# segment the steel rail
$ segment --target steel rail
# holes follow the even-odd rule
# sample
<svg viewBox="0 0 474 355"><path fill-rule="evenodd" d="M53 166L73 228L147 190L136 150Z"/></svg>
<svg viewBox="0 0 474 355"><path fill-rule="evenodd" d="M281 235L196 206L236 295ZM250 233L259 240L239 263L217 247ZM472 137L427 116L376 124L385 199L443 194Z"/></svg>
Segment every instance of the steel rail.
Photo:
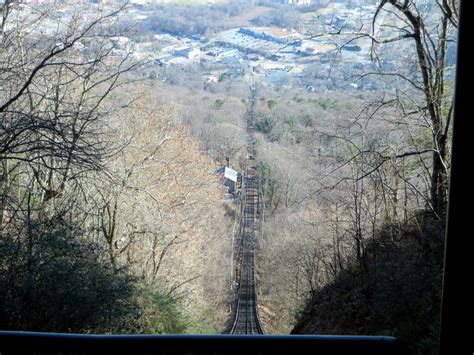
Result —
<svg viewBox="0 0 474 355"><path fill-rule="evenodd" d="M239 261L240 269L240 274L239 287L237 293L237 300L230 334L264 334L258 311L256 289L255 262L254 256L256 241L256 222L259 217L258 209L260 208L258 202L260 191L259 176L255 164L255 159L254 114L253 116L255 90L251 89L250 104L245 116L247 123L248 144L247 147L248 156L246 161L245 172L243 178L241 216L241 226L239 239L241 242L239 246L242 255Z"/></svg>

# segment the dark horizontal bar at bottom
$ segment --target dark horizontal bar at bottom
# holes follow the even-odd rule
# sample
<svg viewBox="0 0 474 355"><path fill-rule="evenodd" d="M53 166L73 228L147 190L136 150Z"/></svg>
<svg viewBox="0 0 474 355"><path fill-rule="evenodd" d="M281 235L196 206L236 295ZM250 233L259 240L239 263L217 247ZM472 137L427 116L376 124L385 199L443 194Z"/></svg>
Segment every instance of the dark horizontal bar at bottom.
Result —
<svg viewBox="0 0 474 355"><path fill-rule="evenodd" d="M278 336L270 335L96 335L52 333L5 331L0 331L0 354L5 354L23 352L63 352L125 353L200 354L208 353L219 354L259 353L266 354L314 354L323 355L327 354L376 355L408 354L405 348L393 337L377 336L327 336L293 335Z"/></svg>

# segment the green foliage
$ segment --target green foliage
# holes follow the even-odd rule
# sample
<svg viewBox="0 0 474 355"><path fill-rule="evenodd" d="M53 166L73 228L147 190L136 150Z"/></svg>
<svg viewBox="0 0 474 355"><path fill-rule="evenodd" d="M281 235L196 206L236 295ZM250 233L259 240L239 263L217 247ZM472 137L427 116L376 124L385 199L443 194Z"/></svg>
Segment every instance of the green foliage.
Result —
<svg viewBox="0 0 474 355"><path fill-rule="evenodd" d="M148 332L156 334L181 334L186 331L188 324L182 306L178 300L174 298L165 290L159 290L154 292L150 292L148 296L148 310L146 318L146 327Z"/></svg>
<svg viewBox="0 0 474 355"><path fill-rule="evenodd" d="M256 125L257 129L261 132L267 135L271 133L276 123L275 119L271 116L267 115L261 115Z"/></svg>
<svg viewBox="0 0 474 355"><path fill-rule="evenodd" d="M302 128L298 121L298 118L294 116L288 116L284 121L284 122L288 128L284 131L288 134L290 141L292 141L297 144L301 144L304 140L304 136L305 136Z"/></svg>
<svg viewBox="0 0 474 355"><path fill-rule="evenodd" d="M314 117L308 114L305 114L302 118L302 124L306 127L314 127L315 121Z"/></svg>
<svg viewBox="0 0 474 355"><path fill-rule="evenodd" d="M271 110L276 104L276 101L272 99L271 99L267 101L268 108Z"/></svg>
<svg viewBox="0 0 474 355"><path fill-rule="evenodd" d="M264 162L260 161L258 165L258 170L262 178L262 188L264 196L268 206L270 206L275 190L276 181L275 180L275 172L270 165Z"/></svg>
<svg viewBox="0 0 474 355"><path fill-rule="evenodd" d="M452 80L448 80L446 79L444 83L444 89L443 87L444 95L447 99L448 97L448 101L443 103L441 107L442 114L445 119L448 117L451 104L451 100L454 96L454 81Z"/></svg>
<svg viewBox="0 0 474 355"><path fill-rule="evenodd" d="M297 123L297 118L296 120L295 116L288 116L284 119L284 123L289 126L290 129L294 129Z"/></svg>
<svg viewBox="0 0 474 355"><path fill-rule="evenodd" d="M325 110L332 109L333 109L337 107L337 101L333 100L332 100L329 98L317 98L315 99L311 99L310 102L314 104L318 105ZM348 105L350 104L345 104Z"/></svg>
<svg viewBox="0 0 474 355"><path fill-rule="evenodd" d="M0 309L4 314L0 322L0 329L60 332L127 332L137 330L140 311L136 295L136 280L124 269L118 270L102 258L103 252L99 245L86 240L81 236L77 227L68 225L61 217L39 223L29 220L26 234L12 234L4 233L0 239Z"/></svg>
<svg viewBox="0 0 474 355"><path fill-rule="evenodd" d="M216 100L215 101L215 106L217 109L221 109L222 108L224 104L224 100L218 99Z"/></svg>
<svg viewBox="0 0 474 355"><path fill-rule="evenodd" d="M419 150L430 148L433 144L433 135L431 129L427 128L423 129L421 132L412 138L413 140L413 144L418 147Z"/></svg>
<svg viewBox="0 0 474 355"><path fill-rule="evenodd" d="M169 294L168 290L162 289L145 292L145 313L143 318L145 333L162 334L216 334L216 330L210 320L214 318L214 310L204 309L198 309L194 308L192 312L187 311L181 301Z"/></svg>
<svg viewBox="0 0 474 355"><path fill-rule="evenodd" d="M268 181L271 175L271 169L270 165L262 161L260 161L258 165L258 170L260 174L262 177L264 183Z"/></svg>
<svg viewBox="0 0 474 355"><path fill-rule="evenodd" d="M296 95L293 97L293 101L298 102L296 103L300 103L304 101L302 98L298 97L298 95Z"/></svg>
<svg viewBox="0 0 474 355"><path fill-rule="evenodd" d="M219 330L214 327L210 320L214 319L215 315L215 309L204 309L200 310L196 310L193 314L189 314L187 318L188 320L188 325L186 331L187 334L216 334Z"/></svg>
<svg viewBox="0 0 474 355"><path fill-rule="evenodd" d="M291 131L292 135L293 135L294 141L296 144L300 144L304 143L305 139L305 136L303 132L295 129Z"/></svg>

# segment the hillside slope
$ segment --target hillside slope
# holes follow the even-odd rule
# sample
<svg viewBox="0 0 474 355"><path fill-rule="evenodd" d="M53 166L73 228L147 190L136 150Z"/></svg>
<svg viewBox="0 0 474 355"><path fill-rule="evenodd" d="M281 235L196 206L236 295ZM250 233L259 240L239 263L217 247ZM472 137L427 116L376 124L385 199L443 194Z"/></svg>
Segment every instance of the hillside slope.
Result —
<svg viewBox="0 0 474 355"><path fill-rule="evenodd" d="M434 354L437 350L442 277L444 227L442 223L426 215L419 216L411 224L395 229L388 225L367 248L361 265L353 265L341 272L335 280L317 291L306 306L292 332L294 334L335 334L390 335L396 337L411 348L415 354Z"/></svg>

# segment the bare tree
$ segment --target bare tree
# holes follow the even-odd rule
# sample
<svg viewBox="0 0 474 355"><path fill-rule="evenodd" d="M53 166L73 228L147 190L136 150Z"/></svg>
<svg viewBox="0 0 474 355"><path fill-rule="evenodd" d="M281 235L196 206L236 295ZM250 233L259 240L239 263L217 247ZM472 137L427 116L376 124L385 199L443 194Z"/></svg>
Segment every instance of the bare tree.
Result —
<svg viewBox="0 0 474 355"><path fill-rule="evenodd" d="M73 187L88 172L102 170L103 160L109 156L114 146L104 118L127 104L111 103L109 98L115 90L123 85L121 76L137 67L138 63L130 61L130 53L126 53L114 63L110 63L113 47L110 38L116 31L114 26L124 6L107 14L84 12L91 21L85 22L78 19L83 8L75 8L69 22L44 35L41 28L53 22L54 6L38 12L25 10L13 1L6 1L2 6L2 20L0 66L0 82L3 89L0 99L0 158L2 162L2 183L4 191L12 173L31 179L37 208L44 208L52 199L62 196L68 184L75 193L81 190L80 186ZM8 195L3 194L3 207Z"/></svg>
<svg viewBox="0 0 474 355"><path fill-rule="evenodd" d="M218 125L211 130L210 135L211 137L209 143L211 152L215 155L216 159L225 162L229 167L231 159L235 159L243 147L244 145L244 135L242 130L234 125L225 123Z"/></svg>
<svg viewBox="0 0 474 355"><path fill-rule="evenodd" d="M104 176L104 162L118 147L113 141L107 121L111 114L127 105L124 100L119 104L112 100L113 92L126 82L121 77L139 65L131 60L129 52L123 52L120 59L113 55L113 45L109 38L120 32L115 28L124 6L105 14L70 4L71 16L59 22L56 16L57 4L40 7L32 7L7 0L0 5L0 88L0 231L2 238L2 270L22 269L13 277L6 274L8 282L0 294L0 309L6 303L13 326L39 330L40 325L51 324L51 329L63 329L72 316L61 325L61 317L67 318L66 305L79 306L75 302L69 303L72 294L91 295L91 286L106 289L116 282L120 282L128 294L123 297L135 297L130 275L125 272L114 272L109 263L104 262L100 245L86 238L88 234L84 227L90 182ZM15 307L24 308L23 315L39 313L32 324L21 323L21 311L16 319L9 299L16 292L25 292ZM81 315L67 329L83 329L100 325L96 317L88 324L85 317L91 317L90 310L78 309ZM51 292L45 299L50 301L60 289L64 296L57 307L41 308L39 301L43 286ZM75 283L87 267L102 270L94 281L92 272L91 284L82 288ZM109 301L94 300L111 311ZM18 261L9 254L9 248L17 251ZM68 278L60 275L70 269ZM47 285L39 284L38 279L46 280ZM63 264L51 268L60 259ZM82 266L74 261L84 259Z"/></svg>
<svg viewBox="0 0 474 355"><path fill-rule="evenodd" d="M362 23L359 29L351 31L343 27L337 28L331 25L325 33L309 34L311 38L328 37L338 38L335 43L338 48L336 56L340 55L345 47L357 41L370 40L370 56L376 68L357 76L349 75L350 80L364 80L369 77L377 77L387 82L387 90L383 90L381 97L370 104L364 112L365 117L370 121L382 108L392 107L398 114L399 124L412 129L423 126L430 132L431 142L422 146L414 146L410 149L387 156L381 157L381 161L386 162L393 158L400 159L412 156L419 156L421 164L426 164L424 156L431 154L431 161L428 173L430 182L430 197L427 203L434 213L440 216L444 214L447 201L447 189L449 169L449 138L453 109L452 90L449 90L449 77L452 73L453 62L448 60L448 50L456 41L456 31L458 24L458 1L454 0L437 1L431 4L426 4L413 0L382 0L378 4L369 29ZM396 49L404 48L404 56L397 59L399 65L389 71L384 65L384 60Z"/></svg>
<svg viewBox="0 0 474 355"><path fill-rule="evenodd" d="M392 38L390 41L412 40L415 47L419 76L411 77L402 73L391 73L381 72L380 75L396 75L412 86L417 91L424 96L423 101L419 104L415 113L405 113L422 115L429 120L432 138L431 206L435 212L442 215L446 209L449 166L449 133L452 116L453 102L450 94L446 92L446 73L448 69L447 58L448 43L454 40L451 28L457 28L458 17L458 8L457 1L440 0L430 8L423 8L414 1L383 0L379 4L373 20L373 33L377 19L382 10L386 10L401 21L401 26L396 27L402 35L398 39ZM396 104L403 107L404 102L398 99ZM371 38L375 46L378 41L373 37ZM378 42L388 42L389 40L385 39ZM376 50L373 55L377 58Z"/></svg>

